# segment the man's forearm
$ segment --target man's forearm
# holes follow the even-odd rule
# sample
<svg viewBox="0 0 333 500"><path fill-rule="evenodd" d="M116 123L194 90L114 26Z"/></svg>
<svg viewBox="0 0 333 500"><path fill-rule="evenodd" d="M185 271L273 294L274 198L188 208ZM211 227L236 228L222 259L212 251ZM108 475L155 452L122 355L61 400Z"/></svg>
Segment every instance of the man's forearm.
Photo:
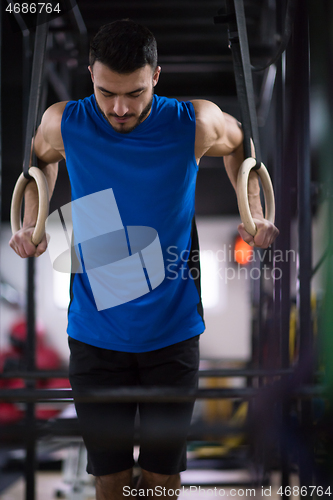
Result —
<svg viewBox="0 0 333 500"><path fill-rule="evenodd" d="M30 227L35 226L37 218L38 210L38 195L36 183L32 181L27 184L24 197L25 201L24 206L25 206L23 223L23 227ZM49 198L50 200L54 190L58 172L58 163L53 163L47 164L38 159L38 167L41 168L46 178L48 184L49 194Z"/></svg>

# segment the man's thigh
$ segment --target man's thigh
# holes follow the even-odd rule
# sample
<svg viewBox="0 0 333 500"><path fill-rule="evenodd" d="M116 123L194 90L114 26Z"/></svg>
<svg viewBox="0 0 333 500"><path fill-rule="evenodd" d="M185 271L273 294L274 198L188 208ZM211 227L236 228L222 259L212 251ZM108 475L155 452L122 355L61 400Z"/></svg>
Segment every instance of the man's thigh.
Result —
<svg viewBox="0 0 333 500"><path fill-rule="evenodd" d="M162 474L176 474L186 469L186 441L193 411L194 402L178 403L152 403L139 403L140 421L140 450L139 463L143 469ZM199 336L149 353L138 354L139 370L139 382L141 386L170 387L189 389L196 389L198 385L199 347Z"/></svg>
<svg viewBox="0 0 333 500"><path fill-rule="evenodd" d="M89 403L75 402L80 428L88 454L88 462L87 471L96 476L100 476L114 473L131 468L133 464L134 424L137 407L137 403ZM97 348L70 338L69 343L71 353L69 375L75 401L75 393L89 389L136 386L138 377L136 369L135 358L131 354Z"/></svg>

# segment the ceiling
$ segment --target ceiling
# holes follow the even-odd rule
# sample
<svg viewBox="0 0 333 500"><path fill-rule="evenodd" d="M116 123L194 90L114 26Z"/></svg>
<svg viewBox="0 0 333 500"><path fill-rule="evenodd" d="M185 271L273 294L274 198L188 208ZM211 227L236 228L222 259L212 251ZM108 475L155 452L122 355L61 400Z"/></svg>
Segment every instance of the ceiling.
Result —
<svg viewBox="0 0 333 500"><path fill-rule="evenodd" d="M61 100L82 98L92 93L90 78L87 70L89 41L101 25L119 19L128 18L145 25L153 32L157 40L159 52L159 63L162 68L162 74L156 90L158 94L183 99L206 98L214 101L225 111L239 117L231 55L228 45L227 26L214 23L214 17L224 5L224 0L78 0L74 8L51 22L48 45L47 90L44 95L44 107ZM4 13L2 23L2 84L1 89L3 170L2 181L2 220L9 220L9 209L12 190L21 169L23 154L22 149L31 60L32 46L33 35L24 48L24 37L13 15ZM237 214L236 198L224 171L222 159L203 158L199 172L197 187L196 210L199 215ZM274 50L278 40L275 33L275 0L244 0L251 57L251 62L256 65L267 61ZM69 201L70 193L65 165L61 165L60 171L51 210ZM260 105L260 94L263 83L263 74L254 74L254 82L257 104ZM65 9L72 0L63 0L61 6Z"/></svg>

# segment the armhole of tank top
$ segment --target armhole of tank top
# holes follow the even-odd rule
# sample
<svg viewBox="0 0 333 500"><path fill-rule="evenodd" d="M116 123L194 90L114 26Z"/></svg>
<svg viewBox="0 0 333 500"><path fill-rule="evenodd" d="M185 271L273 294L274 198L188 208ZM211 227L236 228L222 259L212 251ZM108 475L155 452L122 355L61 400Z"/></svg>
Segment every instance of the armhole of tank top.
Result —
<svg viewBox="0 0 333 500"><path fill-rule="evenodd" d="M185 104L187 108L190 117L193 123L193 138L192 136L193 142L193 155L192 160L195 166L197 171L199 170L199 165L196 158L195 153L195 148L196 128L196 118L193 104L189 101L186 101Z"/></svg>
<svg viewBox="0 0 333 500"><path fill-rule="evenodd" d="M65 152L66 154L66 149L67 139L65 139L65 135L67 135L63 133L65 126L65 120L67 119L68 113L69 108L71 103L73 103L73 101L68 101L63 111L61 122L61 134L64 146Z"/></svg>

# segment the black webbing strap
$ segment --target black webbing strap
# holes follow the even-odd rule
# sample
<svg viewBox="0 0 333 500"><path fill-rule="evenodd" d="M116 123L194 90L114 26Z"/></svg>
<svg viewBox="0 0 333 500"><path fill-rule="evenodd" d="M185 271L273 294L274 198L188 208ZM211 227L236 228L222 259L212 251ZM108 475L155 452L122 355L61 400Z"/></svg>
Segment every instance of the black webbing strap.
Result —
<svg viewBox="0 0 333 500"><path fill-rule="evenodd" d="M240 107L241 118L244 137L244 150L245 158L252 157L250 139L252 138L255 148L257 163L256 168L260 168L261 157L257 119L251 70L246 24L243 0L226 0L226 13L223 15L219 15L214 18L215 24L224 23L228 23L228 33L229 43L232 53L237 94Z"/></svg>
<svg viewBox="0 0 333 500"><path fill-rule="evenodd" d="M47 14L43 12L38 16L35 38L30 90L27 121L25 137L23 168L23 174L29 180L31 177L28 172L30 164L31 150L31 142L35 133L37 125L38 112L43 80L43 72L46 49L46 45L48 30ZM33 154L33 163L36 164L36 160Z"/></svg>

